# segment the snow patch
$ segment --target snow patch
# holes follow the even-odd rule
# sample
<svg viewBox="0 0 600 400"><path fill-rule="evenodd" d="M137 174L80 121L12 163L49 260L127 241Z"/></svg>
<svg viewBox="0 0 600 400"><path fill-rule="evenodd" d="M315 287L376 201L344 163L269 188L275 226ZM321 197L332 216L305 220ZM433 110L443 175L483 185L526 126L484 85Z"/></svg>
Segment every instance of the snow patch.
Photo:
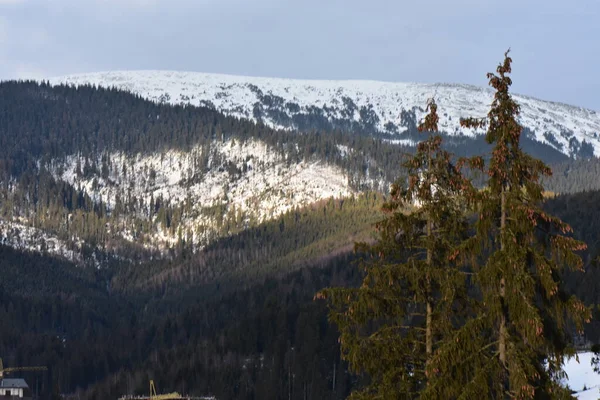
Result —
<svg viewBox="0 0 600 400"><path fill-rule="evenodd" d="M336 145L336 146L342 157L346 157L351 151L351 150L348 146L339 144Z"/></svg>
<svg viewBox="0 0 600 400"><path fill-rule="evenodd" d="M392 144L406 146L416 146L417 142L414 141L409 139L385 139L382 141Z"/></svg>
<svg viewBox="0 0 600 400"><path fill-rule="evenodd" d="M0 244L21 250L38 252L60 257L79 264L82 260L81 251L83 244L81 240L75 239L68 243L44 231L18 222L8 221L0 219Z"/></svg>

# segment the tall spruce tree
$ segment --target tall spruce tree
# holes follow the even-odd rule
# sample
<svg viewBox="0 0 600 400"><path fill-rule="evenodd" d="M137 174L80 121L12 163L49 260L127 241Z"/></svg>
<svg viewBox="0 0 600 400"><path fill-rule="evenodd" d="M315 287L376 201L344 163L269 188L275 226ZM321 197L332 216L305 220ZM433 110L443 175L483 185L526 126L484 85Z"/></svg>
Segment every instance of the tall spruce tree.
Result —
<svg viewBox="0 0 600 400"><path fill-rule="evenodd" d="M361 262L365 275L361 287L346 289L339 288L325 289L317 297L328 298L330 306L330 317L339 327L342 353L353 371L368 375L368 383L365 388L353 393L352 398L412 399L420 397L422 391L433 381L443 378L444 374L431 363L436 348L453 336L454 329L461 324L467 300L464 270L456 254L456 247L466 239L469 227L465 217L464 192L472 189L470 183L461 173L460 163L453 163L449 153L441 149L442 138L436 134L418 144L416 153L403 164L408 176L406 181L401 180L392 186L389 200L382 207L388 217L376 224L379 239L373 244L358 243L355 249L365 255ZM438 115L436 102L432 101L428 105L429 113L419 127L420 131L437 132ZM430 391L430 398L436 398L440 391Z"/></svg>
<svg viewBox="0 0 600 400"><path fill-rule="evenodd" d="M510 77L512 60L507 51L504 61L497 68L497 74L488 73L489 84L495 89L495 96L486 119L463 119L460 124L465 127L487 127L486 141L494 146L487 171L489 178L486 190L482 191L476 226L477 240L484 241L481 250L484 261L477 271L477 283L481 292L484 313L468 323L473 325L469 338L470 342L465 348L471 356L462 358L458 352L445 359L445 368L451 368L452 363L477 362L477 367L471 370L470 382L463 387L462 398L473 398L486 394L491 398L570 398L569 394L559 385L564 357L573 353L568 346L574 329L581 330L583 325L590 317L590 312L579 299L566 294L562 286L562 276L566 270L582 271L583 263L577 252L586 249L586 244L571 238L571 227L559 219L546 213L542 208L544 190L539 178L551 175L551 171L544 163L524 153L520 146L522 128L518 122L519 106L508 92L512 82Z"/></svg>

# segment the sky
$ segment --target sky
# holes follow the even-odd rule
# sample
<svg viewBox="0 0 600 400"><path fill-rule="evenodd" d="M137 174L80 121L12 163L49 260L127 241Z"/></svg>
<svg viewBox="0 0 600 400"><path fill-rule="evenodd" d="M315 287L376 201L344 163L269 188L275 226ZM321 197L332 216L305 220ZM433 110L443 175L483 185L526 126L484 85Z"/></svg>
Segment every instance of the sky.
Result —
<svg viewBox="0 0 600 400"><path fill-rule="evenodd" d="M114 70L158 69L306 79L362 79L407 82L487 84L486 73L494 70L508 48L512 48L514 92L600 111L600 0L386 0L0 0L0 80L50 77L78 73Z"/></svg>

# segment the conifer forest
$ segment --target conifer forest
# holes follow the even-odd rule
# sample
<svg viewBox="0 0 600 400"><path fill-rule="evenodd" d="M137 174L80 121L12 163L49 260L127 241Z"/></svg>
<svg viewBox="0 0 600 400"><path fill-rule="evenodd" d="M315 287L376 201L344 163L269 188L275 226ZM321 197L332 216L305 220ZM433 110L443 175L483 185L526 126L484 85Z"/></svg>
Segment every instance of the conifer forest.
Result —
<svg viewBox="0 0 600 400"><path fill-rule="evenodd" d="M580 141L573 132L541 142L531 126L525 126L524 104L513 93L513 58L508 50L495 69L487 75L491 99L484 115L466 105L456 123L465 134L445 131L450 98L433 94L412 110L397 110L403 124L383 129L374 107L356 105L346 96L337 100L358 117L340 118L327 103L308 108L252 87L262 100L247 119L225 112L207 102L197 105L150 100L139 94L95 84L59 84L45 80L8 80L0 82L0 356L4 367L45 366L43 371L15 371L9 376L27 380L30 398L92 400L147 395L151 379L160 390L205 398L251 400L392 399L572 399L577 393L565 383L564 366L579 352L600 349L600 158L594 155L594 137ZM228 96L224 86L217 100Z"/></svg>

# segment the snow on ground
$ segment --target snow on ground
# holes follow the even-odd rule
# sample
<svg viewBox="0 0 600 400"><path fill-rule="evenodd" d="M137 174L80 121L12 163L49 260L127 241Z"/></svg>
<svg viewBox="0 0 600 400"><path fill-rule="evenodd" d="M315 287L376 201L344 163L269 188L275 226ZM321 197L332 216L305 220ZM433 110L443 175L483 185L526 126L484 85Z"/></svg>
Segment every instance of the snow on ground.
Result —
<svg viewBox="0 0 600 400"><path fill-rule="evenodd" d="M55 177L83 190L96 201L103 201L112 209L116 206L117 196L125 203L130 196L140 199L148 216L151 205L161 198L172 206L188 204L189 211L184 220L184 235L191 231L192 237L184 237L198 245L206 244L217 229L214 207L221 207L219 213L247 222L251 219L260 222L276 217L298 206L305 206L322 199L344 197L352 194L347 178L340 168L320 162L287 162L284 156L257 140L243 142L231 140L224 143L217 141L204 148L198 146L187 152L171 150L143 155L139 154L132 156L117 152L98 156L97 160L87 160L90 164L94 161L101 167L103 156L108 158L112 167L105 178L96 173L85 178L76 172L78 164L82 169L86 162L85 158L72 155L63 160L55 160L48 166ZM168 232L157 224L149 243L141 243L151 248L171 246L178 242L179 232ZM124 228L120 233L121 237L131 241L136 241L134 233Z"/></svg>
<svg viewBox="0 0 600 400"><path fill-rule="evenodd" d="M384 139L385 142L392 144L407 146L414 146L418 143L414 141L409 139Z"/></svg>
<svg viewBox="0 0 600 400"><path fill-rule="evenodd" d="M598 388L599 387L594 387L594 388L579 392L575 395L578 400L596 400L600 399L600 392Z"/></svg>
<svg viewBox="0 0 600 400"><path fill-rule="evenodd" d="M418 119L425 114L425 106L429 97L435 97L439 107L439 129L450 134L461 133L471 135L476 131L459 128L460 117L483 117L487 115L493 94L490 89L467 85L442 84L400 83L355 80L339 81L300 80L235 76L189 72L159 71L116 71L59 77L50 79L51 84L91 84L106 87L113 87L132 92L157 102L211 106L226 114L254 120L253 110L261 95L279 96L287 106L282 106L282 111L293 113L287 104L296 104L301 112L313 106L323 109L327 105L327 116L359 121L361 109L373 111L378 118L377 127L383 132L387 123L395 123L400 133L407 128L400 115L402 110L415 110ZM596 156L600 156L600 115L595 111L559 103L544 101L525 96L514 95L521 107L520 123L536 133L536 139L547 144L552 144L547 137L551 137L555 146L568 155L571 136L581 142L585 140L592 145ZM344 99L351 99L355 106L349 112ZM267 118L265 122L275 127L281 127Z"/></svg>
<svg viewBox="0 0 600 400"><path fill-rule="evenodd" d="M574 391L577 392L576 397L580 400L596 400L600 399L600 374L594 372L591 366L591 360L594 354L590 352L578 353L579 364L575 358L570 359L566 364L564 369L568 376L566 384ZM587 390L584 391L584 386Z"/></svg>
<svg viewBox="0 0 600 400"><path fill-rule="evenodd" d="M341 157L345 157L349 154L351 153L351 149L347 146L345 145L337 144L336 146L338 150L340 153Z"/></svg>
<svg viewBox="0 0 600 400"><path fill-rule="evenodd" d="M61 257L74 262L81 262L81 248L83 243L79 240L75 240L70 244L60 239L41 230L18 222L8 221L0 219L0 244L12 247L21 250L25 250L48 254Z"/></svg>

